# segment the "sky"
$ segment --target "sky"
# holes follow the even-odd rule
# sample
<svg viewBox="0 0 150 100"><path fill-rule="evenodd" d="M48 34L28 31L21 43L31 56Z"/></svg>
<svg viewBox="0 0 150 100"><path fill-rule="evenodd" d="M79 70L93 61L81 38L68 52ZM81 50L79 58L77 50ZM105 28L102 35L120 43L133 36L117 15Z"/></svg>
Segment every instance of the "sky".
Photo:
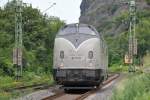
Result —
<svg viewBox="0 0 150 100"><path fill-rule="evenodd" d="M54 3L55 3L57 4L52 7L52 8L45 12L43 13L47 13L50 16L56 16L60 18L60 19L65 21L65 22L69 24L72 23L77 23L79 22L80 12L80 5L82 0L21 0L26 3L31 3L34 8L37 8L41 10L41 12L48 8L49 7ZM8 0L0 0L0 5L1 7L5 5Z"/></svg>

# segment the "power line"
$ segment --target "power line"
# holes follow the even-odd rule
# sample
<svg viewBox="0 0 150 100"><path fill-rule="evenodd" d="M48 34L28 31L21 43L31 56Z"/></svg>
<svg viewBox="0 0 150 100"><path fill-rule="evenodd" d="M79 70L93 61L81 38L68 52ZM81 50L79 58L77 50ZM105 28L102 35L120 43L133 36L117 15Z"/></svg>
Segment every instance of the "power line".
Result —
<svg viewBox="0 0 150 100"><path fill-rule="evenodd" d="M42 12L43 13L47 11L55 5L57 4L55 3L53 3L53 4Z"/></svg>

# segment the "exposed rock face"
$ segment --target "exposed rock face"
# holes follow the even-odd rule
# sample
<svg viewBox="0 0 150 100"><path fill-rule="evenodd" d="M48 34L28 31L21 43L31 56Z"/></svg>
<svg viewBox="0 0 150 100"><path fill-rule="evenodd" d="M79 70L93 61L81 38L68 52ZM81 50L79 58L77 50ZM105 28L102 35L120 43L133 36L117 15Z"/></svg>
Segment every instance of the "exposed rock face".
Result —
<svg viewBox="0 0 150 100"><path fill-rule="evenodd" d="M94 25L100 31L102 31L108 34L115 34L120 33L124 30L126 30L128 29L128 25L122 24L124 23L116 24L115 19L116 17L121 15L123 13L128 10L128 5L124 3L129 0L126 0L95 0L82 0L81 7L80 5L81 11L80 22L83 23ZM149 5L144 1L146 0L137 0L137 9L140 10L144 9L148 9Z"/></svg>

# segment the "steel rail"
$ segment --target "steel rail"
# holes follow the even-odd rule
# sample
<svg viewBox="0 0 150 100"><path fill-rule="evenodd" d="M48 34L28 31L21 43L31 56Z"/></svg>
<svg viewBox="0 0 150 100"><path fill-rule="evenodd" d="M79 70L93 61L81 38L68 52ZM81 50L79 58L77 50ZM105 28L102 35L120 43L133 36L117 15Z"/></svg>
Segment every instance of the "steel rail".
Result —
<svg viewBox="0 0 150 100"><path fill-rule="evenodd" d="M105 81L97 88L87 92L76 98L75 100L83 100L89 96L101 90L101 88L112 82L113 80L117 79L120 75L121 74L116 74L111 76L109 77L111 78L107 78L109 79Z"/></svg>
<svg viewBox="0 0 150 100"><path fill-rule="evenodd" d="M66 94L64 91L59 91L54 94L54 95L43 98L42 100L53 100L62 96Z"/></svg>
<svg viewBox="0 0 150 100"><path fill-rule="evenodd" d="M10 92L17 90L23 90L27 89L32 88L35 90L40 89L45 89L49 87L52 87L54 85L42 84L37 84L33 85L23 86L12 88L6 89L3 91Z"/></svg>
<svg viewBox="0 0 150 100"><path fill-rule="evenodd" d="M116 79L121 75L119 74L112 74L114 75L110 75L108 79L101 84L98 88L90 90L90 91L84 93L79 96L77 96L75 100L82 100L95 93L101 90L101 88L112 82L112 81ZM57 91L54 95L43 98L42 100L54 100L61 97L65 95L66 95L68 94L63 91Z"/></svg>

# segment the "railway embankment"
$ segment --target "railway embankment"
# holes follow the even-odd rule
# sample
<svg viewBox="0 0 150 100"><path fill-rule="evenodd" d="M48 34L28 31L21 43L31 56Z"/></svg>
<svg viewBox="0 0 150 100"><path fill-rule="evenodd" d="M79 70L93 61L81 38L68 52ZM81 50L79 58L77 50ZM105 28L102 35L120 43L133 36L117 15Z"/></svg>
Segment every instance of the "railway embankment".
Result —
<svg viewBox="0 0 150 100"><path fill-rule="evenodd" d="M95 93L96 94L91 95L84 100L111 100L113 94L113 90L117 87L118 87L119 83L120 85L125 79L126 81L127 75L128 77L127 73L121 73L119 77L120 78L118 78L115 80L106 85L107 86L102 87L102 89Z"/></svg>
<svg viewBox="0 0 150 100"><path fill-rule="evenodd" d="M46 100L74 100L92 100L90 99L99 100L100 98L104 98L101 100L108 100L108 98L111 98L113 91L113 90L117 85L119 83L125 78L126 78L127 74L119 74L114 75L112 74L108 80L103 83L104 84L106 84L102 86L98 89L86 92L86 91L82 93L82 92L80 93L81 90L74 92L76 93L72 92L68 92L66 93L62 91L62 92L59 91L63 90L56 85L53 87L43 90L38 91L22 97L17 100L42 100L40 99L44 97L48 98L46 97L49 96L47 97L52 99L45 99ZM56 91L56 95L55 93ZM76 99L77 98L79 99Z"/></svg>
<svg viewBox="0 0 150 100"><path fill-rule="evenodd" d="M136 73L130 73L129 75L128 73L128 78L119 84L118 85L117 87L113 92L112 100L150 100L150 74L146 73L140 73L134 74Z"/></svg>
<svg viewBox="0 0 150 100"><path fill-rule="evenodd" d="M98 91L87 96L84 100L135 100L149 100L150 86L150 75L147 73L132 73L122 72L119 77L103 87L99 90ZM37 91L22 97L23 98L17 100L26 100L30 99L35 100L40 100L44 97L46 97L50 95L54 95L54 93L59 90L59 87L56 85L55 85L50 88L42 90L39 90ZM60 97L63 98L75 98L81 95L79 94L74 94L68 93L66 94L65 92L65 96ZM55 90L57 90L56 91L52 91ZM65 99L68 100L70 99Z"/></svg>
<svg viewBox="0 0 150 100"><path fill-rule="evenodd" d="M47 88L49 85L53 84L53 80L52 75L50 78L50 75L43 74L41 75L37 75L33 73L29 73L29 72L25 74L22 78L23 79L17 80L15 80L15 78L7 76L0 76L0 100L9 100L13 98L17 98L31 93L35 92L35 91Z"/></svg>

